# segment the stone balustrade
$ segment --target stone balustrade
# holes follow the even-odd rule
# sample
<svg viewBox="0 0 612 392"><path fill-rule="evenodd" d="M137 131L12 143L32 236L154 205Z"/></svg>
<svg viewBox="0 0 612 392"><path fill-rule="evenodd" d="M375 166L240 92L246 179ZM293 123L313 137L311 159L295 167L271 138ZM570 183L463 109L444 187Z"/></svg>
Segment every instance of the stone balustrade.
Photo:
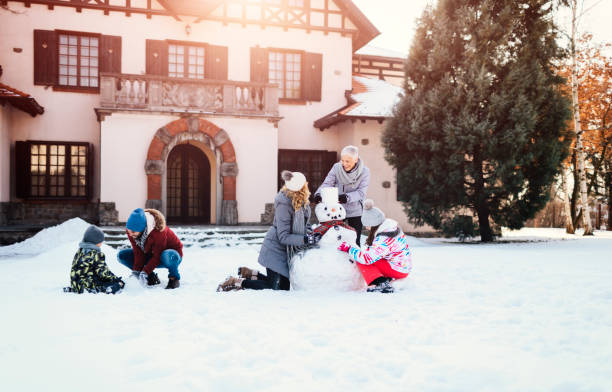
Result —
<svg viewBox="0 0 612 392"><path fill-rule="evenodd" d="M262 83L175 78L147 75L118 74L102 73L100 77L100 104L102 109L126 109L150 111L198 111L208 113L235 115L252 115L278 117L278 89L277 85Z"/></svg>

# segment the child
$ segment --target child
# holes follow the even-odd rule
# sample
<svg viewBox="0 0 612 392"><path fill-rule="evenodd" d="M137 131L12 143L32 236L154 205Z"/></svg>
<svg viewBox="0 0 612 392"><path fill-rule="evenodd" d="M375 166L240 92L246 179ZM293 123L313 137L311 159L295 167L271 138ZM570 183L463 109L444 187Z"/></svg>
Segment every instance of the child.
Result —
<svg viewBox="0 0 612 392"><path fill-rule="evenodd" d="M110 294L114 294L120 291L124 286L124 282L110 271L105 261L105 255L101 251L100 247L104 239L104 233L98 228L92 225L86 230L82 241L79 245L79 249L73 259L70 277L72 286L64 288L64 292L72 292L81 294L86 291L92 293L97 293L102 292Z"/></svg>
<svg viewBox="0 0 612 392"><path fill-rule="evenodd" d="M368 286L367 292L393 293L394 289L389 282L395 279L402 279L408 276L412 268L411 254L409 249L406 235L400 229L397 222L391 219L385 219L384 213L379 209L373 206L373 200L366 200L364 204L364 211L361 219L364 226L369 227L369 234L364 247L356 247L343 242L338 249L348 253L351 260L356 262Z"/></svg>

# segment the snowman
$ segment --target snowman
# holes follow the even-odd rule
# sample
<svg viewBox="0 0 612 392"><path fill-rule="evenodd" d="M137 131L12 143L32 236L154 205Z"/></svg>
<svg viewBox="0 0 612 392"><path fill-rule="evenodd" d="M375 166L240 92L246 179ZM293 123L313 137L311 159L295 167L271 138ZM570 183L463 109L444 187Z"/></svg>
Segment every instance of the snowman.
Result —
<svg viewBox="0 0 612 392"><path fill-rule="evenodd" d="M343 241L355 244L357 232L343 221L347 215L343 206L338 202L338 190L335 186L321 189L322 202L315 207L315 213L320 223L314 230L322 235L321 239L316 246L294 256L290 263L290 278L292 290L326 290L343 291L360 290L365 287L365 283L360 272L355 264L350 261L348 254L337 249Z"/></svg>

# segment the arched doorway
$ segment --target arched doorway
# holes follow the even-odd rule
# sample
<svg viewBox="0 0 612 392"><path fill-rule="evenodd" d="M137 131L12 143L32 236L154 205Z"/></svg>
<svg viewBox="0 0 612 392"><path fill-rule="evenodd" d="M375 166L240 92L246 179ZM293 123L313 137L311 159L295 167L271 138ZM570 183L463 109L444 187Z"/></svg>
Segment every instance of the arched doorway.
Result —
<svg viewBox="0 0 612 392"><path fill-rule="evenodd" d="M211 168L207 157L201 150L194 146L187 144L180 144L173 148L168 156L167 165L167 178L166 183L167 187L167 218L170 223L210 223L210 198Z"/></svg>

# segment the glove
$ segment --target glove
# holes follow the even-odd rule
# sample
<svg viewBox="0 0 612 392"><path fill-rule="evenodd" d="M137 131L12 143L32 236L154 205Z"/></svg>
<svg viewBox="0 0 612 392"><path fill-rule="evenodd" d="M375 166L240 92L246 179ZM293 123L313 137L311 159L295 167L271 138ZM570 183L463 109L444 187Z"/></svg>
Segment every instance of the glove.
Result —
<svg viewBox="0 0 612 392"><path fill-rule="evenodd" d="M322 200L322 198L319 193L315 194L313 198L312 197L312 202L316 204L320 203Z"/></svg>
<svg viewBox="0 0 612 392"><path fill-rule="evenodd" d="M348 202L348 198L346 194L342 194L338 196L338 199L341 204L346 204Z"/></svg>
<svg viewBox="0 0 612 392"><path fill-rule="evenodd" d="M304 236L304 243L309 245L313 245L319 242L322 236L321 234L317 232L312 232L314 233L309 233L305 235Z"/></svg>
<svg viewBox="0 0 612 392"><path fill-rule="evenodd" d="M343 241L340 245L339 244L338 250L348 253L351 247L349 244Z"/></svg>
<svg viewBox="0 0 612 392"><path fill-rule="evenodd" d="M147 275L147 284L150 286L160 284L160 281L157 274L154 272L152 272Z"/></svg>
<svg viewBox="0 0 612 392"><path fill-rule="evenodd" d="M142 287L146 287L147 285L147 275L144 271L140 271L138 274L138 280L140 284Z"/></svg>
<svg viewBox="0 0 612 392"><path fill-rule="evenodd" d="M138 279L141 271L132 271L130 277L130 278L134 278Z"/></svg>

